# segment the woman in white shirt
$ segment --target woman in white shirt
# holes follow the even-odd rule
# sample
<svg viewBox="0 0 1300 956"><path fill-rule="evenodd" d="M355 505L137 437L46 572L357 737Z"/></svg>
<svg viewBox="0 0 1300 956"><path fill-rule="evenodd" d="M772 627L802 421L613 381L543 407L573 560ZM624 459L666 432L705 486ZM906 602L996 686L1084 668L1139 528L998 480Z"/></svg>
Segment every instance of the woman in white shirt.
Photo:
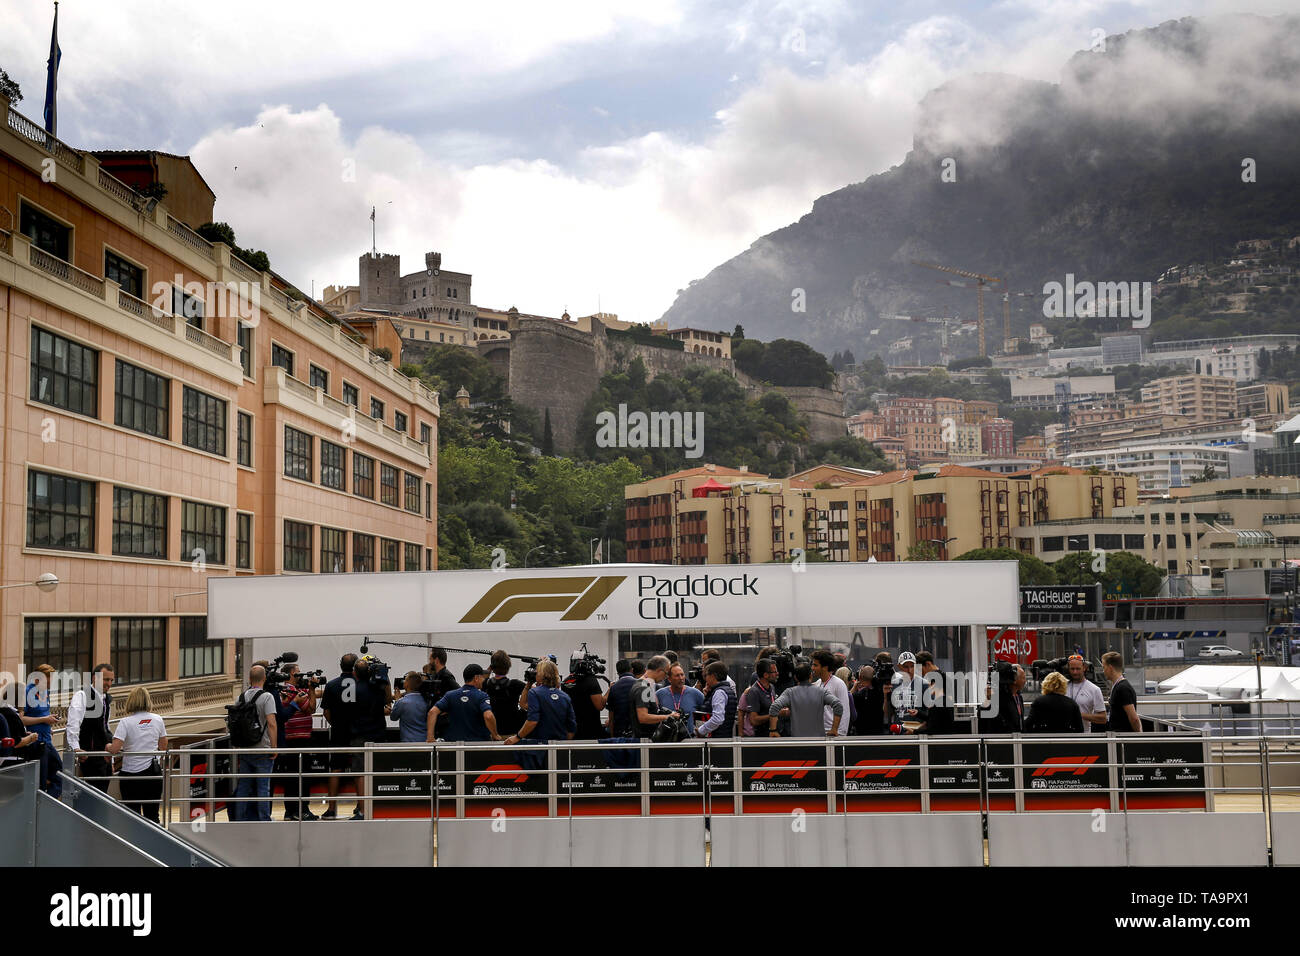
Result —
<svg viewBox="0 0 1300 956"><path fill-rule="evenodd" d="M113 739L105 749L111 755L123 754L122 770L118 778L123 804L158 824L162 787L162 773L158 759L152 752L167 750L168 743L164 722L160 716L150 711L151 699L147 689L143 686L132 689L127 704L128 715L118 722Z"/></svg>

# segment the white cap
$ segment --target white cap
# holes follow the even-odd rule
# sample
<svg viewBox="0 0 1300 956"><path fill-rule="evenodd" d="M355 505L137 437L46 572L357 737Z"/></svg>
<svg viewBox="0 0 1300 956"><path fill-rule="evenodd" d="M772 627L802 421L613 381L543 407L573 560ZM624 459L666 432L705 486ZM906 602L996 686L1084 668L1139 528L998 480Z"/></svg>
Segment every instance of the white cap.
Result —
<svg viewBox="0 0 1300 956"><path fill-rule="evenodd" d="M916 656L911 652L904 652L899 656L898 665L901 666L908 663L915 664L916 662Z"/></svg>

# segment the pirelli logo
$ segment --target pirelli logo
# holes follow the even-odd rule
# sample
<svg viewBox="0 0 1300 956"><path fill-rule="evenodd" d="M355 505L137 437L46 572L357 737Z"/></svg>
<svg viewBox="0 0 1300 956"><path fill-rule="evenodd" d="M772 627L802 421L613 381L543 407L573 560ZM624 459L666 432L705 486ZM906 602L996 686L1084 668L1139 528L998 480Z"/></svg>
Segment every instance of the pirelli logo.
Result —
<svg viewBox="0 0 1300 956"><path fill-rule="evenodd" d="M508 622L521 613L546 612L563 612L560 621L586 621L627 577L620 575L589 576L523 578L504 580L492 586L460 619L460 623L491 623Z"/></svg>

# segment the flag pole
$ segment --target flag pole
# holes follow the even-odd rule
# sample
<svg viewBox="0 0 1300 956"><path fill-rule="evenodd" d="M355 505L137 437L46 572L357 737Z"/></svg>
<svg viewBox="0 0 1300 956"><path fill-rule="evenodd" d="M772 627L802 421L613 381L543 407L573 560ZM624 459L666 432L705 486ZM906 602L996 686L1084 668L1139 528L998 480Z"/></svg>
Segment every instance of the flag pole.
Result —
<svg viewBox="0 0 1300 956"><path fill-rule="evenodd" d="M51 37L50 54L47 64L47 83L44 113L45 129L50 138L57 138L57 74L61 57L61 51L59 47L57 38L58 0L54 0L55 13Z"/></svg>

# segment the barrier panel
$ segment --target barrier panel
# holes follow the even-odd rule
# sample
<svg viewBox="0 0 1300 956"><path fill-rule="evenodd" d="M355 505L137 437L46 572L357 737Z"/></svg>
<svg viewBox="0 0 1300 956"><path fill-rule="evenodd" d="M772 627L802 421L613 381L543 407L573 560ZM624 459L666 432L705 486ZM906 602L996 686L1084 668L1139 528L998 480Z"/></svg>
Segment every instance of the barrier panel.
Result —
<svg viewBox="0 0 1300 956"><path fill-rule="evenodd" d="M1268 845L1264 813L1219 813L1208 819L1202 815L1171 812L1152 812L1128 817L1128 866L1266 866L1268 862Z"/></svg>
<svg viewBox="0 0 1300 956"><path fill-rule="evenodd" d="M1272 815L1270 823L1272 842L1272 858L1275 866L1300 866L1300 811L1275 811Z"/></svg>
<svg viewBox="0 0 1300 956"><path fill-rule="evenodd" d="M1106 812L1103 816L1066 812L1039 812L1035 813L989 813L988 818L988 850L990 866L1103 867L1123 866L1127 864L1128 819L1125 815Z"/></svg>

